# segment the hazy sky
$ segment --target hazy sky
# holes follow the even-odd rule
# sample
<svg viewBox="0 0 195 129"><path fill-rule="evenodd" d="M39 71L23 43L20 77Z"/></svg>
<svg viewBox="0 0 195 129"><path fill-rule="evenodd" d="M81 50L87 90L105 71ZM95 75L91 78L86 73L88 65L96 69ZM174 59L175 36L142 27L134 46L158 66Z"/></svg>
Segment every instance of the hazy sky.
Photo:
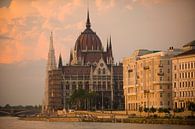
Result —
<svg viewBox="0 0 195 129"><path fill-rule="evenodd" d="M73 48L76 39L85 28L87 4L87 0L0 0L0 105L3 105L7 103L16 105L21 104L41 104L43 96L44 87L45 69L48 49L50 32L53 31L54 42L54 46L56 50L56 56L58 56L61 51L64 63L68 62L70 49ZM170 46L179 47L195 39L195 0L89 0L90 19L91 19L92 28L100 38L104 46L106 46L106 40L111 34L112 38L113 49L115 61L121 61L123 57L128 56L135 50L142 48L150 49L165 50Z"/></svg>

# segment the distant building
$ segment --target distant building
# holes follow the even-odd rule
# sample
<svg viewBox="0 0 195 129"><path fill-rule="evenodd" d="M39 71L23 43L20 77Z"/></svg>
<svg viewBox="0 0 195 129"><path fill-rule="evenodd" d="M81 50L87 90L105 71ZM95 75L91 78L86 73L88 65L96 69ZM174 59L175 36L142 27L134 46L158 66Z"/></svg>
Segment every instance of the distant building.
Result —
<svg viewBox="0 0 195 129"><path fill-rule="evenodd" d="M52 112L64 108L75 108L69 105L70 97L74 91L80 88L90 92L95 92L97 96L94 100L95 104L91 106L95 109L105 109L109 110L116 109L124 109L123 84L123 71L122 64L114 65L114 60L112 48L111 36L109 41L107 41L107 46L105 51L103 47L100 39L95 32L91 29L91 25L88 12L87 16L86 28L80 35L76 41L74 48L70 53L70 60L67 65L63 65L61 54L59 58L58 68L56 68L54 51L53 46L53 41L51 40L50 48L48 58L48 67L52 69L48 69L47 75L48 74L46 81L44 109L47 112Z"/></svg>
<svg viewBox="0 0 195 129"><path fill-rule="evenodd" d="M195 41L193 41L183 46L184 52L172 58L172 70L173 74L172 75L173 95L173 107L174 109L179 108L187 109L190 102L191 102L195 103Z"/></svg>
<svg viewBox="0 0 195 129"><path fill-rule="evenodd" d="M167 51L153 51L145 50L141 49L136 51L129 57L124 58L123 63L123 76L125 103L125 109L127 110L136 111L140 108L144 109L145 108L152 108L150 107L159 108L172 108L172 75L171 77L172 68L171 57L181 52L181 50L177 49L173 49L172 47Z"/></svg>

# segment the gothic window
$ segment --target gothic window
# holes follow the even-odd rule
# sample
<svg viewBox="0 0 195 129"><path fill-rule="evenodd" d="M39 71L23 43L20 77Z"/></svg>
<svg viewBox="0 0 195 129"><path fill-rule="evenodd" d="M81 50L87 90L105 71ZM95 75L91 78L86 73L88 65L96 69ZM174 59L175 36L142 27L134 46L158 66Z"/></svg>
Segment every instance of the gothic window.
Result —
<svg viewBox="0 0 195 129"><path fill-rule="evenodd" d="M105 68L103 68L103 74L107 73L106 72Z"/></svg>
<svg viewBox="0 0 195 129"><path fill-rule="evenodd" d="M98 85L98 90L101 90L101 82L99 80Z"/></svg>
<svg viewBox="0 0 195 129"><path fill-rule="evenodd" d="M74 81L72 84L72 90L76 90L76 83Z"/></svg>
<svg viewBox="0 0 195 129"><path fill-rule="evenodd" d="M89 90L89 82L85 82L85 89L88 90Z"/></svg>
<svg viewBox="0 0 195 129"><path fill-rule="evenodd" d="M82 89L82 82L79 82L78 84L78 88L81 89Z"/></svg>
<svg viewBox="0 0 195 129"><path fill-rule="evenodd" d="M101 74L101 69L99 67L98 72L98 74Z"/></svg>
<svg viewBox="0 0 195 129"><path fill-rule="evenodd" d="M66 90L69 90L69 84L66 84Z"/></svg>

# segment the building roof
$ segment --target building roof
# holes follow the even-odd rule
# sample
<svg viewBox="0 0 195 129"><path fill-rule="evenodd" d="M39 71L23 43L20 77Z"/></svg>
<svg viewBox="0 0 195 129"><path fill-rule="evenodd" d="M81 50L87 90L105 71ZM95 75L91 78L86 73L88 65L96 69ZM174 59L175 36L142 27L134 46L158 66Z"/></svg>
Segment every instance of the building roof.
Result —
<svg viewBox="0 0 195 129"><path fill-rule="evenodd" d="M192 41L184 45L183 47L191 46L195 46L195 40Z"/></svg>
<svg viewBox="0 0 195 129"><path fill-rule="evenodd" d="M73 49L78 50L102 50L102 44L100 39L96 34L91 28L91 25L89 17L89 13L88 11L87 16L86 29L81 34L76 41L75 46L75 48Z"/></svg>
<svg viewBox="0 0 195 129"><path fill-rule="evenodd" d="M186 51L184 52L175 56L176 57L186 56L191 55L195 55L195 49L190 49L192 50Z"/></svg>

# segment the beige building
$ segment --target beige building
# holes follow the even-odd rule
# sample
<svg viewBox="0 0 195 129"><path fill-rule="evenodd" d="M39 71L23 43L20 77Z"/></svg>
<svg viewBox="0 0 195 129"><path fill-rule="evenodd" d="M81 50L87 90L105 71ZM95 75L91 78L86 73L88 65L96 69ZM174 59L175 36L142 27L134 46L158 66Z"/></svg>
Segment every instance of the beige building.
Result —
<svg viewBox="0 0 195 129"><path fill-rule="evenodd" d="M172 106L172 100L171 102L172 96L171 97L172 91L172 81L171 72L172 68L171 61L171 57L181 52L181 50L178 50L171 48L166 52L162 51L158 51L140 50L135 51L130 57L124 58L123 63L123 76L125 103L125 109L128 110L134 111L139 110L140 107L145 108L152 108L150 107L159 108L171 108Z"/></svg>
<svg viewBox="0 0 195 129"><path fill-rule="evenodd" d="M173 108L182 108L187 109L190 102L194 102L195 104L195 41L191 42L191 43L184 45L184 48L185 52L176 56L173 58L172 59L172 67L173 75L172 73L173 83Z"/></svg>

